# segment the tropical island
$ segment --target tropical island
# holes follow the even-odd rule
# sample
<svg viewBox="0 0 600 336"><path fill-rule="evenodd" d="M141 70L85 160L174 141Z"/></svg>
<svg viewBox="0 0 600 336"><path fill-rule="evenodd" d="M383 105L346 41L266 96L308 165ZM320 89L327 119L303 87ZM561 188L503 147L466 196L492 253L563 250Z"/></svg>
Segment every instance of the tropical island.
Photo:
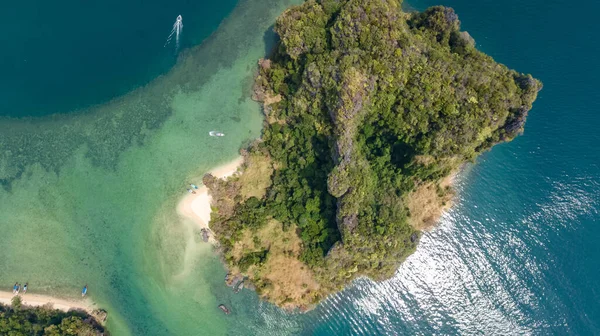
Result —
<svg viewBox="0 0 600 336"><path fill-rule="evenodd" d="M211 225L231 275L248 278L262 298L288 309L308 309L324 297L363 275L377 281L391 277L405 258L415 251L421 232L431 227L452 201L452 178L464 163L470 162L497 143L510 141L522 132L527 115L543 84L531 76L511 70L476 49L474 39L466 32L460 31L460 22L453 9L439 6L412 13L402 12L400 0L312 0L287 10L278 18L274 28L280 39L272 56L260 61L253 97L264 105L265 121L262 138L243 151L244 161L241 173L224 180L206 174L204 181L213 199Z"/></svg>

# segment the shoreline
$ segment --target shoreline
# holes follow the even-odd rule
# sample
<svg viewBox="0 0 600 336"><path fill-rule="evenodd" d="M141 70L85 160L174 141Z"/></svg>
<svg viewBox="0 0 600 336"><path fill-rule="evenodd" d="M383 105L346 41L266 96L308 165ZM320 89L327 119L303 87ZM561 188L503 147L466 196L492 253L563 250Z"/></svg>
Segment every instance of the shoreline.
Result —
<svg viewBox="0 0 600 336"><path fill-rule="evenodd" d="M209 226L211 211L211 197L206 186L202 186L195 190L197 194L188 194L180 199L177 205L177 211L178 215L186 219L192 220L196 224L197 228L201 230L205 229L211 231ZM229 162L214 168L207 172L217 178L224 179L235 174L244 162L244 156L239 156L230 162ZM213 244L216 244L216 239L210 234L208 241Z"/></svg>
<svg viewBox="0 0 600 336"><path fill-rule="evenodd" d="M22 305L26 306L35 307L51 305L53 309L61 310L66 312L72 310L82 310L91 315L95 309L95 304L87 297L81 300L73 299L63 299L46 295L30 293L20 294L19 295L22 301ZM5 291L0 291L0 303L7 305L12 305L12 298L16 295L11 292Z"/></svg>

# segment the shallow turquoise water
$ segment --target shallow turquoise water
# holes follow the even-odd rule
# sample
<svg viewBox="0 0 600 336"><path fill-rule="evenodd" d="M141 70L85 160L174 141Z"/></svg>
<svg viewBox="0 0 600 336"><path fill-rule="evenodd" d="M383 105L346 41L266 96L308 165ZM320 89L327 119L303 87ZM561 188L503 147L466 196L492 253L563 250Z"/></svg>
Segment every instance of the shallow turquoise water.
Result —
<svg viewBox="0 0 600 336"><path fill-rule="evenodd" d="M209 40L199 47L184 51L179 62L170 72L145 86L109 102L83 111L33 119L0 119L0 230L5 233L0 237L0 283L29 282L31 291L77 297L82 285L88 283L90 297L109 310L109 329L116 335L194 335L200 330L208 334L225 334L229 328L217 304L227 302L232 293L223 286L224 269L209 247L200 241L200 236L194 226L176 215L175 206L189 182L200 184L202 174L212 167L233 159L244 142L259 136L262 120L258 105L249 96L257 60L263 56L270 36L267 31L277 15L289 4L284 1L242 1ZM207 136L210 129L226 133L224 139Z"/></svg>
<svg viewBox="0 0 600 336"><path fill-rule="evenodd" d="M420 10L439 3L453 7L481 49L511 67L538 77L546 84L531 112L524 135L509 144L499 145L465 170L458 183L458 204L443 218L438 229L424 235L421 245L391 280L378 284L362 279L307 314L289 315L259 300L251 291L234 295L222 283L225 272L207 246L196 242L191 225L174 216L174 206L186 181L196 180L206 169L234 157L241 143L258 134L261 125L258 107L247 99L255 62L265 51L265 31L289 1L243 0L208 42L188 52L171 73L124 97L82 113L31 120L0 121L0 213L1 282L9 286L16 281L30 281L32 290L62 294L77 293L82 282L90 283L90 295L111 312L110 328L118 335L186 335L209 334L256 335L533 334L600 334L599 244L600 172L598 97L594 80L600 73L595 63L600 47L593 43L599 25L593 16L598 5L590 1L573 6L565 1L514 1L414 0L410 4ZM208 130L221 129L228 135L220 141L205 136ZM226 317L214 307L220 302L232 307L232 314Z"/></svg>

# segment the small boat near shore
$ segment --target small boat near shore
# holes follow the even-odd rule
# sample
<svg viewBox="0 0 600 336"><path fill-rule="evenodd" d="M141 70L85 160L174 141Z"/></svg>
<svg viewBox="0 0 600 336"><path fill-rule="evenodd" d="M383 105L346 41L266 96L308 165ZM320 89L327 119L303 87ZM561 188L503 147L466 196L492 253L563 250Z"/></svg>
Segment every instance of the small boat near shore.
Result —
<svg viewBox="0 0 600 336"><path fill-rule="evenodd" d="M85 285L82 290L81 296L83 297L86 296L87 292L87 285Z"/></svg>
<svg viewBox="0 0 600 336"><path fill-rule="evenodd" d="M221 137L225 136L225 134L220 132L214 131L210 131L209 134L210 136L217 137Z"/></svg>
<svg viewBox="0 0 600 336"><path fill-rule="evenodd" d="M228 308L223 304L220 304L218 307L226 314L230 314L230 312Z"/></svg>
<svg viewBox="0 0 600 336"><path fill-rule="evenodd" d="M234 293L239 293L244 287L244 283L246 279L245 277L234 286Z"/></svg>

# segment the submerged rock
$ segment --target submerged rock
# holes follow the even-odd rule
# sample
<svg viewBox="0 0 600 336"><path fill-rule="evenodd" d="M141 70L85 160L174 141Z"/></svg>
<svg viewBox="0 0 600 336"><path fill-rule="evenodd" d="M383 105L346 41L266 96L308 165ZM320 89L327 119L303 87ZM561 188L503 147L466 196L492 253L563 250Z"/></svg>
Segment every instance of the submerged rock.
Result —
<svg viewBox="0 0 600 336"><path fill-rule="evenodd" d="M102 324L103 324L106 322L108 314L106 310L102 309L96 309L92 311L90 315L98 322Z"/></svg>
<svg viewBox="0 0 600 336"><path fill-rule="evenodd" d="M229 272L225 278L226 285L235 289L237 289L241 282L243 282L245 278L243 275L239 274L234 275L230 273Z"/></svg>
<svg viewBox="0 0 600 336"><path fill-rule="evenodd" d="M202 239L204 242L208 242L210 237L210 231L208 229L204 228L202 228L201 231L202 235Z"/></svg>

